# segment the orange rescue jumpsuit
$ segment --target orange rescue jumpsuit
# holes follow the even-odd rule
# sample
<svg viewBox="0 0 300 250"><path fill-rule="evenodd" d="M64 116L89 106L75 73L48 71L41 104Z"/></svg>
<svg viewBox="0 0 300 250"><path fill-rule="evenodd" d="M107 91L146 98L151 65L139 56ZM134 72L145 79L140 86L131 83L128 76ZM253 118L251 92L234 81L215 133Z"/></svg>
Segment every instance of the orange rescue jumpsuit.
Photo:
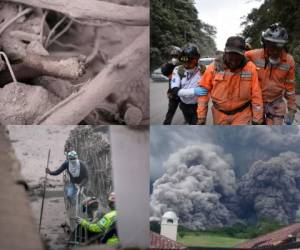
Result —
<svg viewBox="0 0 300 250"><path fill-rule="evenodd" d="M296 111L295 77L295 63L293 57L289 54L285 52L282 53L280 63L276 66L271 66L271 64L266 62L267 57L265 53L264 49L254 49L246 52L246 56L256 65L258 74L259 81L261 86L264 105L264 112L267 125L282 125L284 117L287 108L283 98L284 96L287 101L288 108Z"/></svg>
<svg viewBox="0 0 300 250"><path fill-rule="evenodd" d="M249 124L253 121L259 123L263 123L263 105L261 89L259 85L256 68L252 62L248 61L242 69L239 69L233 72L222 62L216 60L213 64L209 65L199 83L200 86L205 88L209 91L209 95L205 96L200 96L198 99L198 110L197 108L198 119L205 120L207 114L209 98L212 98L213 105L212 110L214 125L245 125Z"/></svg>

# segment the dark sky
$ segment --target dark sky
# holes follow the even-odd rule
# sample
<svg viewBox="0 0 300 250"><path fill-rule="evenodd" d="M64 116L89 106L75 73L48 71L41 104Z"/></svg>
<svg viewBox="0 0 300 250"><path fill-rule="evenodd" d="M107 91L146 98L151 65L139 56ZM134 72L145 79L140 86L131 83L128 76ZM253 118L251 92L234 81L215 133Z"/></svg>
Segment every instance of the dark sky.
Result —
<svg viewBox="0 0 300 250"><path fill-rule="evenodd" d="M260 159L266 160L283 152L291 151L299 154L300 148L300 131L298 126L282 126L278 127L262 126L234 127L184 126L152 126L150 132L150 169L151 179L153 180L159 177L165 172L163 165L170 155L189 145L211 144L220 146L226 154L231 154L234 160L234 168L238 178L247 172L252 163Z"/></svg>

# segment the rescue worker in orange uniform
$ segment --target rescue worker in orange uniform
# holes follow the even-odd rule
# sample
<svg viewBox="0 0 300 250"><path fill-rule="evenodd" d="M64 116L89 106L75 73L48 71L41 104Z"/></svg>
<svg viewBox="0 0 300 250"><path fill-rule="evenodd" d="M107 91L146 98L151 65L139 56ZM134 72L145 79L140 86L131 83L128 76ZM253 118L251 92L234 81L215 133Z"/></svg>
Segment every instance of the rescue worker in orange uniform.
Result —
<svg viewBox="0 0 300 250"><path fill-rule="evenodd" d="M207 68L202 78L199 82L200 87L206 88L209 92L208 95L198 97L198 105L197 112L199 125L203 125L206 123L206 119L209 99L211 98L213 104L212 109L213 121L215 125L249 125L247 124L259 125L263 123L263 105L261 89L259 85L256 68L254 64L248 60L244 55L245 51L245 41L242 37L236 36L229 37L226 43L224 54L217 58L214 63L210 64Z"/></svg>
<svg viewBox="0 0 300 250"><path fill-rule="evenodd" d="M278 23L277 23L270 26L266 31L262 32L261 41L264 48L247 51L246 56L255 64L257 68L259 81L261 86L264 105L264 113L265 123L268 125L282 125L285 118L287 124L292 124L294 120L296 111L295 76L295 63L293 57L285 51L285 46L288 41L288 35L285 29ZM287 100L287 105L283 98L283 97Z"/></svg>

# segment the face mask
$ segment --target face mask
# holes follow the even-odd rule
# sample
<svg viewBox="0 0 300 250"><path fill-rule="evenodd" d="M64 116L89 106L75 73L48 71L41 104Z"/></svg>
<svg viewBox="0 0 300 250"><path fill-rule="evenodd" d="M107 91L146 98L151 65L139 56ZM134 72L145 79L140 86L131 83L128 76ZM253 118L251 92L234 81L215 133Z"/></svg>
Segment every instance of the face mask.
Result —
<svg viewBox="0 0 300 250"><path fill-rule="evenodd" d="M176 58L172 58L172 60L171 60L173 65L177 65L178 63L178 59Z"/></svg>
<svg viewBox="0 0 300 250"><path fill-rule="evenodd" d="M78 159L74 159L76 160L69 160L69 170L70 174L74 177L79 177L80 173L80 163Z"/></svg>
<svg viewBox="0 0 300 250"><path fill-rule="evenodd" d="M270 64L273 65L278 65L280 62L280 58L278 58L274 59L270 57L269 60Z"/></svg>

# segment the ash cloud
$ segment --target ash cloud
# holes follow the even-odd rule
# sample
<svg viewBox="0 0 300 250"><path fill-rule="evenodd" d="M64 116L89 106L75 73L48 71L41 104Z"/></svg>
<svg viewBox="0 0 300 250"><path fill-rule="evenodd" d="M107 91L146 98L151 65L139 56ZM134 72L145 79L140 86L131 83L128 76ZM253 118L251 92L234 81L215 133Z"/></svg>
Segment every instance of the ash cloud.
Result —
<svg viewBox="0 0 300 250"><path fill-rule="evenodd" d="M166 169L166 173L154 183L154 190L151 199L151 206L153 210L153 215L159 217L165 212L170 210L175 212L179 217L182 223L186 226L193 229L204 229L212 227L220 227L231 224L235 219L235 215L226 207L226 203L220 201L235 196L236 181L234 172L232 168L233 160L231 155L225 154L221 148L215 145L203 144L201 145L194 145L188 146L171 155L164 165Z"/></svg>
<svg viewBox="0 0 300 250"><path fill-rule="evenodd" d="M274 219L284 224L293 223L300 203L300 158L298 154L291 152L285 152L266 161L259 160L252 165L248 173L242 177L238 187L238 195L240 198L242 211L244 211L249 214L254 213L259 218L265 218Z"/></svg>
<svg viewBox="0 0 300 250"><path fill-rule="evenodd" d="M151 166L152 180L155 180L151 200L153 215L159 217L166 211L171 210L177 213L182 224L190 228L203 229L219 227L229 225L240 219L253 222L263 218L271 218L283 223L293 223L300 203L300 159L299 152L300 138L299 127L291 126L271 127L267 126L257 127L226 127L222 128L208 127L192 127L188 129L178 126L169 128L161 127L151 128L150 142L151 146Z"/></svg>
<svg viewBox="0 0 300 250"><path fill-rule="evenodd" d="M169 127L157 126L151 127L150 148L151 152L150 157L151 175L152 179L156 179L164 173L163 164L167 159L169 155L186 146L205 143L208 144L218 145L222 147L226 153L234 155L234 163L233 167L238 178L247 173L251 165L257 160L266 160L279 154L286 151L299 152L300 138L300 131L298 126L263 126L223 127L212 127L208 126L202 127L194 126L187 128L183 126L173 126Z"/></svg>

